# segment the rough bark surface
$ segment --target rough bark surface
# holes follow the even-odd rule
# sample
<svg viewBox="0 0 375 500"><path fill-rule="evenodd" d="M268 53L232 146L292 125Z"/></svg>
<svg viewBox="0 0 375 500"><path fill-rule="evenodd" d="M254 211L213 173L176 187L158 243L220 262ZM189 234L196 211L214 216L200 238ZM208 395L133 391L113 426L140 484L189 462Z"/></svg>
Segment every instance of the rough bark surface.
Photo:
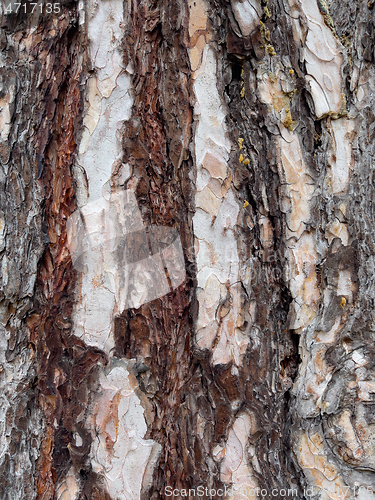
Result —
<svg viewBox="0 0 375 500"><path fill-rule="evenodd" d="M0 311L0 498L6 500L109 500L185 498L277 498L370 500L375 498L374 358L374 121L375 69L373 1L325 0L93 0L63 1L58 12L10 13L8 1L1 4L0 61Z"/></svg>

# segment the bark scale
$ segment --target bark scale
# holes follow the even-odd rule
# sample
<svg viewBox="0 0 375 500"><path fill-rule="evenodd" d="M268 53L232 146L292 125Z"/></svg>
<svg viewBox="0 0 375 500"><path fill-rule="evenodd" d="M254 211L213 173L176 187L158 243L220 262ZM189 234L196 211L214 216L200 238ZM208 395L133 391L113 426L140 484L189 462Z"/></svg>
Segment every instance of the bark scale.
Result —
<svg viewBox="0 0 375 500"><path fill-rule="evenodd" d="M165 499L174 490L178 499L203 493L201 498L262 498L374 499L373 346L373 102L374 96L373 3L325 2L320 0L144 1L60 2L60 12L33 16L8 13L2 4L0 124L1 195L0 208L1 294L1 415L0 492L3 499ZM181 239L184 263L178 266L178 251L166 237L159 243L164 255L159 268L169 284L164 293L151 287L161 276L144 264L132 282L124 254L134 253L156 263L151 227L165 227ZM182 266L187 279L178 284Z"/></svg>

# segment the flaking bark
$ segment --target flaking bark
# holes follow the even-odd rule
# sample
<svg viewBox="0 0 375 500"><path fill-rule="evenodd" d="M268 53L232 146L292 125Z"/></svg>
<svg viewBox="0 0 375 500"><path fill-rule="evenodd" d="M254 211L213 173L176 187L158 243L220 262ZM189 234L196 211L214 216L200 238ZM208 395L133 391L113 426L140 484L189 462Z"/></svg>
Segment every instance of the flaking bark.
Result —
<svg viewBox="0 0 375 500"><path fill-rule="evenodd" d="M61 13L31 19L2 11L0 88L0 253L1 257L0 496L5 499L168 499L166 486L179 491L202 487L215 490L202 498L221 498L218 489L234 487L227 497L235 500L243 489L254 499L262 489L270 499L292 488L301 499L354 499L374 490L375 453L373 411L375 388L373 368L374 177L373 158L375 72L373 2L270 0L121 2L107 0L102 2L61 2ZM93 192L123 192L134 192L144 224L177 228L182 242L187 278L175 291L136 308L112 312L105 345L92 333L107 304L89 309L83 268L74 269L66 224L75 212L83 214ZM109 180L84 168L86 159L115 142ZM100 139L92 139L101 119L109 119ZM222 261L222 245L236 249L230 261ZM110 99L117 90L121 95L122 115ZM103 277L94 275L92 287L105 289Z"/></svg>

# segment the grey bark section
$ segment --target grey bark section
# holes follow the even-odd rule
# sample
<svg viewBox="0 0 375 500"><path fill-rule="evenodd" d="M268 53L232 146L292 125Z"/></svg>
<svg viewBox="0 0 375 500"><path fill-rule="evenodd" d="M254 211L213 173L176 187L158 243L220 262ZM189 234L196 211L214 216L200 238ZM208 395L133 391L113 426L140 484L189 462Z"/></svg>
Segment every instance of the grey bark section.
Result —
<svg viewBox="0 0 375 500"><path fill-rule="evenodd" d="M49 241L49 222L45 207L47 186L43 182L45 151L54 136L63 136L64 130L56 132L57 124L64 128L63 124L56 119L56 103L63 87L68 61L64 54L64 48L68 43L68 33L75 15L67 12L55 24L52 15L40 16L38 26L32 26L32 20L21 14L6 15L1 11L2 28L0 34L1 57L0 70L1 94L0 183L0 248L1 270L0 280L1 318L0 430L0 495L3 500L34 499L38 493L38 461L46 436L46 419L39 402L40 390L38 386L41 363L37 358L39 338L32 330L34 321L39 317L36 311L40 287L35 286L40 266L40 260Z"/></svg>
<svg viewBox="0 0 375 500"><path fill-rule="evenodd" d="M35 498L34 479L35 466L43 430L43 420L34 403L36 367L34 361L34 353L25 324L25 318L31 307L38 261L43 251L42 212L43 191L37 180L39 158L35 146L35 129L39 126L38 117L41 95L37 85L40 63L28 55L20 42L20 32L14 33L4 27L0 33L1 47L1 66L0 71L2 111L2 133L0 143L0 222L1 226L0 251L1 264L0 287L1 306L0 395L0 439L1 443L0 460L0 497L6 499L16 499ZM6 124L9 120L9 131Z"/></svg>
<svg viewBox="0 0 375 500"><path fill-rule="evenodd" d="M291 410L294 422L292 434L298 435L300 427L311 435L318 434L324 437L323 451L329 463L333 464L342 479L345 498L361 498L368 494L370 499L375 492L374 483L375 461L373 409L375 405L373 360L374 324L373 306L375 294L374 285L374 123L374 19L373 2L359 2L331 2L329 9L331 25L343 46L344 61L342 69L348 119L355 123L354 134L346 141L351 145L353 157L348 188L345 192L335 195L329 194L326 184L329 166L332 162L329 151L335 138L328 118L315 122L316 139L312 162L317 174L316 184L318 188L314 224L317 229L317 248L324 249L317 264L320 276L321 298L318 314L306 333L306 345L313 344L317 331L322 338L332 330L337 320L340 326L324 353L326 369L321 371L330 377L321 399L320 408L308 418L301 418L301 390L296 390L296 399ZM335 219L347 225L349 237L346 245L336 238L327 246L327 231ZM352 294L345 292L340 286L340 276L346 274ZM301 368L299 376L303 379L305 368ZM345 215L341 212L343 205L347 207ZM323 13L325 7L319 4Z"/></svg>

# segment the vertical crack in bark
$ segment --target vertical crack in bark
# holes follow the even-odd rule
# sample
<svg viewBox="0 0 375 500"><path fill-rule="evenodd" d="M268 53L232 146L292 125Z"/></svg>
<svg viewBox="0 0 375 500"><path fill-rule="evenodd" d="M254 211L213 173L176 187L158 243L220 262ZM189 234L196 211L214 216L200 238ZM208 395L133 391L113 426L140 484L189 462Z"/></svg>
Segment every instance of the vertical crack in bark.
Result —
<svg viewBox="0 0 375 500"><path fill-rule="evenodd" d="M178 2L153 4L132 2L128 15L129 24L125 45L134 74L133 83L135 98L132 115L124 131L125 162L129 164L133 174L124 186L130 189L134 186L144 223L176 227L180 233L187 265L188 279L175 291L138 309L131 309L118 320L115 334L117 353L136 360L135 366L149 430L147 435L162 446L159 462L154 471L153 483L149 492L145 492L143 498L164 498L164 487L169 486L180 488L195 484L207 476L206 465L198 465L202 457L198 442L193 443L190 434L195 432L188 400L191 386L200 383L192 362L191 339L193 325L190 313L193 297L194 255L191 225L194 187L191 157L188 148L190 141L192 114L190 102L189 75L186 50L187 42L186 28L187 22L186 5ZM119 184L118 174L114 173L113 182Z"/></svg>
<svg viewBox="0 0 375 500"><path fill-rule="evenodd" d="M40 55L44 50L50 55L44 58L45 67L41 67L38 75L43 85L41 120L37 133L36 147L43 164L39 174L44 191L44 220L47 244L39 266L35 295L36 299L33 311L28 320L32 341L36 347L38 370L38 406L42 409L45 420L45 430L37 464L36 485L37 497L43 499L54 497L56 484L70 462L68 447L75 425L75 388L71 386L77 368L70 365L67 354L69 350L74 362L75 345L71 337L71 319L75 278L67 245L66 220L75 208L73 180L71 170L76 147L75 126L81 110L80 77L82 66L77 31L74 26L75 20L75 10L65 10L64 14L51 28L51 36L44 47L38 47Z"/></svg>
<svg viewBox="0 0 375 500"><path fill-rule="evenodd" d="M296 376L298 356L298 343L293 342L293 333L286 330L288 317L289 328L299 328L298 324L312 319L317 309L318 296L314 286L316 261L313 230L309 235L308 225L311 219L310 201L314 190L311 175L306 168L298 135L293 131L299 124L293 120L295 110L308 114L302 93L298 91L298 76L300 72L298 61L288 56L294 52L294 44L289 45L281 34L281 30L291 33L291 26L285 13L277 4L273 5L272 12L256 2L251 2L247 16L241 12L242 5L233 2L232 8L216 4L212 16L218 34L227 34L217 37L226 55L221 81L226 85L230 114L230 127L233 143L239 145L232 154L233 180L243 215L238 224L238 246L241 258L240 275L246 291L247 300L243 306L255 320L250 325L251 342L248 352L251 364L257 366L251 377L252 394L248 406L252 409L254 399L262 395L261 406L255 413L257 444L273 452L269 458L256 447L257 464L249 464L250 474L256 475L260 486L266 488L299 487L300 483L291 461L287 462L278 452L288 446L286 422L290 422L289 405L285 405L284 393L288 394ZM251 381L240 371L242 380L249 386ZM280 156L270 153L279 146ZM308 278L306 282L295 276L304 275ZM295 238L296 244L291 244L291 237ZM224 21L226 12L229 23Z"/></svg>
<svg viewBox="0 0 375 500"><path fill-rule="evenodd" d="M2 130L1 155L3 178L8 194L8 200L2 200L7 218L8 244L12 244L10 228L14 224L14 242L10 249L15 253L3 256L2 276L4 315L3 327L11 334L9 346L3 349L8 361L5 370L7 388L4 393L12 389L11 379L18 381L12 390L18 402L7 408L7 432L11 431L11 447L8 454L3 450L1 498L50 498L54 495L56 474L60 472L57 457L62 443L54 426L60 424L62 398L58 387L64 380L64 372L56 365L62 352L60 335L66 336L69 329L71 290L75 284L66 243L65 221L74 206L74 193L70 171L75 146L74 133L75 122L80 110L79 76L81 63L76 44L74 24L74 10L65 9L59 20L51 16L41 17L37 26L30 26L27 16L7 16L3 21L2 50L7 49L7 68L3 84L10 126ZM18 374L13 370L21 360Z"/></svg>
<svg viewBox="0 0 375 500"><path fill-rule="evenodd" d="M216 435L214 453L220 468L221 479L236 490L252 492L258 486L270 492L272 488L299 487L293 464L285 459L285 426L288 415L283 396L291 387L296 369L288 359L297 359L296 347L285 327L291 300L284 273L286 250L284 242L284 218L279 205L279 173L275 159L271 153L275 128L262 101L256 80L258 63L264 72L270 66L274 71L273 54L268 28L260 20L266 21L270 13L257 2L246 4L234 2L231 7L212 2L209 18L213 28L214 39L211 43L219 62L217 68L218 94L227 96L229 111L227 122L232 145L227 173L218 158L202 164L214 178L213 166L223 171L224 187L232 193L237 210L229 224L236 228L237 249L239 264L237 276L240 301L233 321L223 325L223 331L217 336L226 338L227 350L223 359L214 355L219 341L205 343L204 333L198 337L198 344L209 350L206 354L213 364L222 363L214 379L225 392L219 404L224 418L218 412L215 417L216 426L220 428L220 435ZM201 50L202 67L197 66L196 75L212 70L200 44L196 43L190 57L193 62ZM235 362L229 362L232 352L229 346L240 345L241 334L244 338L242 356L234 356ZM201 303L212 301L213 289L217 294L217 285L205 289ZM279 106L285 109L285 120L290 119L289 98L283 95ZM218 316L227 314L232 306L223 300ZM287 28L288 24L278 13L278 25ZM197 211L201 203L206 200L197 195ZM211 203L209 214L216 207ZM208 140L208 130L202 140ZM242 450L237 450L236 441Z"/></svg>

